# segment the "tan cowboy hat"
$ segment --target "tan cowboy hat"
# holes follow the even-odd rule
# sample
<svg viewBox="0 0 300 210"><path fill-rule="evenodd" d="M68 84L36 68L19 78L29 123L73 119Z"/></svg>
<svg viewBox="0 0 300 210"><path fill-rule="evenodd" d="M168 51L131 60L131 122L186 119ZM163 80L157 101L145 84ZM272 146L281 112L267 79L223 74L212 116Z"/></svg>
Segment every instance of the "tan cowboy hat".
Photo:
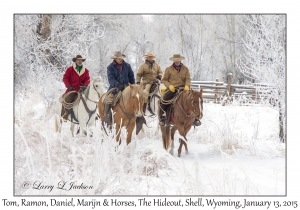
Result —
<svg viewBox="0 0 300 210"><path fill-rule="evenodd" d="M147 54L143 55L144 58L151 57L157 58L156 57L152 52L147 52Z"/></svg>
<svg viewBox="0 0 300 210"><path fill-rule="evenodd" d="M123 59L127 57L119 51L115 51L114 55L110 57L113 59L118 58L122 58Z"/></svg>
<svg viewBox="0 0 300 210"><path fill-rule="evenodd" d="M81 59L83 62L87 59L82 58L82 56L80 55L78 55L71 60L74 62L76 62L77 59Z"/></svg>
<svg viewBox="0 0 300 210"><path fill-rule="evenodd" d="M185 57L184 57L179 54L174 54L173 57L169 58L169 60L174 61L181 61L185 59Z"/></svg>

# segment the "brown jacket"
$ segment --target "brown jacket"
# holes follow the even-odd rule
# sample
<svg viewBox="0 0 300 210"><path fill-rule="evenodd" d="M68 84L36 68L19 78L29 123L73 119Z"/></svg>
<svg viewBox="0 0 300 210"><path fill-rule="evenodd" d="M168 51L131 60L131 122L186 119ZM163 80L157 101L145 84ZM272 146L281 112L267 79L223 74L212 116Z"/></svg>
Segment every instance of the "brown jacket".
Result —
<svg viewBox="0 0 300 210"><path fill-rule="evenodd" d="M191 79L189 69L184 65L181 66L181 69L179 73L178 73L176 69L171 65L172 66L167 67L164 73L164 75L162 79L163 84L168 88L170 84L174 86L175 88L181 86L186 86L184 85L190 86L191 82Z"/></svg>
<svg viewBox="0 0 300 210"><path fill-rule="evenodd" d="M159 75L162 76L162 71L159 65L155 62L154 61L152 69L149 68L149 64L146 60L139 68L139 69L136 76L136 82L140 82L142 78L143 79L143 83L150 83L154 82L155 78Z"/></svg>

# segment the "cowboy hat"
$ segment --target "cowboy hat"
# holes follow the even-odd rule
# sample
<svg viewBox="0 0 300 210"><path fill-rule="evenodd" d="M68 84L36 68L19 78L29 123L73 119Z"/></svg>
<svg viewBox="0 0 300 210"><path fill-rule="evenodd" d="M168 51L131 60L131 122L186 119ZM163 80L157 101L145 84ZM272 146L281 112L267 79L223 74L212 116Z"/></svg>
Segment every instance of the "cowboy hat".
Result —
<svg viewBox="0 0 300 210"><path fill-rule="evenodd" d="M114 55L110 57L113 59L118 58L122 58L122 59L127 57L119 51L115 51Z"/></svg>
<svg viewBox="0 0 300 210"><path fill-rule="evenodd" d="M154 56L152 52L148 52L148 53L142 56L145 58L150 57L150 56L156 58L155 54Z"/></svg>
<svg viewBox="0 0 300 210"><path fill-rule="evenodd" d="M184 57L179 54L174 54L173 57L170 57L169 60L174 61L181 61L185 59L185 57Z"/></svg>
<svg viewBox="0 0 300 210"><path fill-rule="evenodd" d="M81 55L78 55L71 60L74 62L76 62L77 59L81 59L83 63L86 59L83 59Z"/></svg>

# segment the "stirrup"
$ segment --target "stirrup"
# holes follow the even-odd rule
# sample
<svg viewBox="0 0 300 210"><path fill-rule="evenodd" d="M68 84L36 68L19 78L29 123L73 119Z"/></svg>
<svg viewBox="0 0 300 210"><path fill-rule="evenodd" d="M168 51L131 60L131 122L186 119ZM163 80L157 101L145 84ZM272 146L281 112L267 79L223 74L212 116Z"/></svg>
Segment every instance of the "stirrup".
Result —
<svg viewBox="0 0 300 210"><path fill-rule="evenodd" d="M68 114L66 112L62 117L63 121L66 122L67 122L68 118Z"/></svg>
<svg viewBox="0 0 300 210"><path fill-rule="evenodd" d="M200 126L201 124L200 120L199 119L195 119L195 121L193 123L194 126Z"/></svg>
<svg viewBox="0 0 300 210"><path fill-rule="evenodd" d="M164 126L165 124L165 122L166 118L164 117L159 121L159 125Z"/></svg>

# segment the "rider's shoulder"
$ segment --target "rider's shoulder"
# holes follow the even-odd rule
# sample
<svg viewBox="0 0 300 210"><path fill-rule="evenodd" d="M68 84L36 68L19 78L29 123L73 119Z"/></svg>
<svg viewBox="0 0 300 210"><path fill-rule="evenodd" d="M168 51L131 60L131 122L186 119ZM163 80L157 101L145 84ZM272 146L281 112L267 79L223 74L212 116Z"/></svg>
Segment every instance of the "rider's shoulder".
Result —
<svg viewBox="0 0 300 210"><path fill-rule="evenodd" d="M109 69L113 67L113 63L114 62L110 63L107 67Z"/></svg>

